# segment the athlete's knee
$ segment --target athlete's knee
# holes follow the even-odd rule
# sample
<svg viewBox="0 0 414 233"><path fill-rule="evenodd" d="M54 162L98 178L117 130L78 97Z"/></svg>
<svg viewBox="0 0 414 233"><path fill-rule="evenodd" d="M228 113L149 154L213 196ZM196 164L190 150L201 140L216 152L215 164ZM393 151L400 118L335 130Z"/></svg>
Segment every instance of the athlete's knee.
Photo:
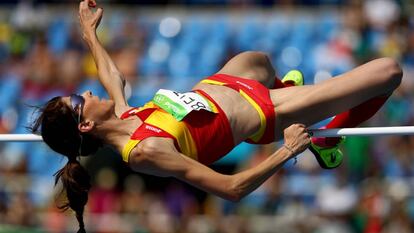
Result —
<svg viewBox="0 0 414 233"><path fill-rule="evenodd" d="M245 51L241 53L236 56L242 56L249 59L256 60L261 60L266 61L264 60L269 59L268 55L264 52L260 51Z"/></svg>
<svg viewBox="0 0 414 233"><path fill-rule="evenodd" d="M267 53L259 51L246 51L236 55L239 57L243 59L248 61L250 63L254 64L258 64L265 65L270 64L270 59Z"/></svg>
<svg viewBox="0 0 414 233"><path fill-rule="evenodd" d="M383 74L384 80L384 81L387 85L389 87L393 89L397 88L400 84L402 80L403 72L401 67L398 62L394 59L393 58L385 57L386 58L381 58L381 62L382 66L381 73Z"/></svg>
<svg viewBox="0 0 414 233"><path fill-rule="evenodd" d="M262 77L258 79L261 79L266 82L269 78L271 78L275 77L275 71L271 63L270 57L266 53L258 51L248 51L243 53L246 57L249 62L251 70L255 75L257 77Z"/></svg>

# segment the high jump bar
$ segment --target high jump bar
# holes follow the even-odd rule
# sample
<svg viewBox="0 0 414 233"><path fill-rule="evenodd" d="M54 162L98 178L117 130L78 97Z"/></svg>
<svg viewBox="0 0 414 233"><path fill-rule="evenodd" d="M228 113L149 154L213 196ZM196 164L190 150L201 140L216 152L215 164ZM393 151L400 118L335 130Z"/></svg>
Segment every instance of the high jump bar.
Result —
<svg viewBox="0 0 414 233"><path fill-rule="evenodd" d="M313 137L327 137L350 136L374 136L397 135L414 135L414 126L397 126L393 127L372 127L350 128L346 128L324 129L310 129L308 130ZM29 142L42 141L42 137L38 135L30 134L0 134L0 142Z"/></svg>
<svg viewBox="0 0 414 233"><path fill-rule="evenodd" d="M312 136L317 137L327 137L350 136L374 136L397 135L414 135L414 126L395 126L393 127L371 127L349 128L345 128L323 129L312 129L308 130Z"/></svg>

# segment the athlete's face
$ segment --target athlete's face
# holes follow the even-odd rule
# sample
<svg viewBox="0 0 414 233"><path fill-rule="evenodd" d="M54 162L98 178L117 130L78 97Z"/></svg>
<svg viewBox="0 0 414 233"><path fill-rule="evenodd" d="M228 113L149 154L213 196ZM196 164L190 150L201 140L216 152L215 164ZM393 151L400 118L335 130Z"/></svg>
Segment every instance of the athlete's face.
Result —
<svg viewBox="0 0 414 233"><path fill-rule="evenodd" d="M99 122L104 120L111 116L114 112L114 102L111 100L101 99L97 96L93 95L91 91L87 91L79 95L72 95L68 97L63 97L62 99L70 108L74 110L76 117L77 115L77 120L81 120L77 124L85 120L90 120L95 122Z"/></svg>

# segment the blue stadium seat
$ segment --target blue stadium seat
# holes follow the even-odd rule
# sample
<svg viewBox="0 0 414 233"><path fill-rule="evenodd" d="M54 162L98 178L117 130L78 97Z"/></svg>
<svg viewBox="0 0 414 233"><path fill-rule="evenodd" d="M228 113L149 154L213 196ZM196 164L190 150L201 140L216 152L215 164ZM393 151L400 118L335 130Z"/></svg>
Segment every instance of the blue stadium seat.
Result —
<svg viewBox="0 0 414 233"><path fill-rule="evenodd" d="M55 172L66 164L66 159L64 156L52 151L46 144L42 143L33 143L31 150L28 154L28 166L29 171L33 174L38 175L52 176Z"/></svg>
<svg viewBox="0 0 414 233"><path fill-rule="evenodd" d="M227 44L228 39L230 38L231 32L231 28L228 15L218 15L213 19L211 19L212 23L209 33L212 39L222 43Z"/></svg>
<svg viewBox="0 0 414 233"><path fill-rule="evenodd" d="M15 105L20 95L22 87L21 78L14 74L8 74L4 76L3 75L0 90L0 113L2 113L9 108Z"/></svg>
<svg viewBox="0 0 414 233"><path fill-rule="evenodd" d="M202 77L209 76L217 72L220 68L219 66L222 62L224 60L226 48L224 45L218 43L214 43L211 40L209 44L208 42L204 47L200 56L197 61L196 68L197 70L195 74L195 77Z"/></svg>
<svg viewBox="0 0 414 233"><path fill-rule="evenodd" d="M30 190L29 197L31 201L36 208L42 208L50 204L50 200L54 200L54 180L52 176L46 175L40 175L32 174L30 177Z"/></svg>
<svg viewBox="0 0 414 233"><path fill-rule="evenodd" d="M111 13L109 16L105 16L107 20L105 21L107 22L106 25L109 32L110 30L111 36L118 36L118 38L123 29L124 31L125 21L125 14L124 12L115 10L116 9L111 9L112 12Z"/></svg>
<svg viewBox="0 0 414 233"><path fill-rule="evenodd" d="M337 33L341 28L340 22L339 21L338 16L331 13L324 13L323 15L319 16L316 20L316 34L315 38L316 38L321 42L326 42L332 39Z"/></svg>
<svg viewBox="0 0 414 233"><path fill-rule="evenodd" d="M258 35L262 35L264 33L264 29L262 26L263 23L257 15L253 14L251 15L246 16L246 21L242 22L235 39L235 47L236 51L241 51L254 50L257 48L253 45L255 45L258 38Z"/></svg>
<svg viewBox="0 0 414 233"><path fill-rule="evenodd" d="M203 21L200 17L192 15L183 23L181 34L179 40L177 41L175 50L184 52L190 56L191 60L195 59L199 56L200 50L204 45L205 41L204 39L207 35L206 30L207 25Z"/></svg>
<svg viewBox="0 0 414 233"><path fill-rule="evenodd" d="M28 127L30 127L37 116L37 109L33 107L33 108L25 103L20 103L16 106L17 114L18 112L18 117L16 125L16 127L13 131L13 133L19 134L23 134L30 133ZM32 106L39 106L36 104L31 102Z"/></svg>
<svg viewBox="0 0 414 233"><path fill-rule="evenodd" d="M272 15L272 16L266 27L266 31L265 34L271 38L276 42L281 42L286 39L289 35L291 31L291 26L292 22L284 15Z"/></svg>
<svg viewBox="0 0 414 233"><path fill-rule="evenodd" d="M241 143L225 156L216 162L216 164L237 164L242 161L246 161L250 158L257 147L257 145L250 144L246 143Z"/></svg>
<svg viewBox="0 0 414 233"><path fill-rule="evenodd" d="M144 80L139 82L134 86L132 88L132 95L130 99L128 101L129 105L132 106L136 107L141 106L147 102L151 100L156 91L161 88L160 83L158 79L154 78L155 79L148 80Z"/></svg>
<svg viewBox="0 0 414 233"><path fill-rule="evenodd" d="M47 34L47 38L49 47L53 53L60 54L58 53L63 53L64 51L67 47L69 36L70 30L70 26L68 22L67 22L63 17L54 19L48 29Z"/></svg>
<svg viewBox="0 0 414 233"><path fill-rule="evenodd" d="M168 63L169 74L169 79L178 79L191 76L190 75L190 68L192 61L189 54L185 52L178 50L176 50L176 51L172 53Z"/></svg>
<svg viewBox="0 0 414 233"><path fill-rule="evenodd" d="M106 97L107 95L104 88L99 81L100 80L95 79L87 78L79 85L76 92L79 94L81 94L86 91L90 91L95 95L99 96L100 97Z"/></svg>
<svg viewBox="0 0 414 233"><path fill-rule="evenodd" d="M309 50L309 46L312 46L312 40L314 33L314 26L310 19L304 18L300 18L293 24L293 28L292 33L290 37L290 41L291 45L297 48L301 51L305 50Z"/></svg>

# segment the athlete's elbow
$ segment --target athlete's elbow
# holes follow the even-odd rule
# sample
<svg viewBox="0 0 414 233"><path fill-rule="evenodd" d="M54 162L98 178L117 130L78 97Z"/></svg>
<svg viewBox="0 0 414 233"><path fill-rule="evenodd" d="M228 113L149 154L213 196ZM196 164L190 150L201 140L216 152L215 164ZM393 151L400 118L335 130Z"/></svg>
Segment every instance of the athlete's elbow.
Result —
<svg viewBox="0 0 414 233"><path fill-rule="evenodd" d="M245 190L240 184L239 182L232 182L228 187L228 196L226 199L233 202L238 202L242 199L248 194Z"/></svg>
<svg viewBox="0 0 414 233"><path fill-rule="evenodd" d="M229 200L227 201L236 202L234 203L241 202L239 201L243 198L241 194L235 191L232 191L225 194L224 199Z"/></svg>
<svg viewBox="0 0 414 233"><path fill-rule="evenodd" d="M233 196L235 197L232 197L226 200L236 203L240 202L241 199L243 199L237 196Z"/></svg>
<svg viewBox="0 0 414 233"><path fill-rule="evenodd" d="M237 202L236 203L241 201L244 197L248 195L248 193L244 192L241 190L233 190L226 199L233 202Z"/></svg>

